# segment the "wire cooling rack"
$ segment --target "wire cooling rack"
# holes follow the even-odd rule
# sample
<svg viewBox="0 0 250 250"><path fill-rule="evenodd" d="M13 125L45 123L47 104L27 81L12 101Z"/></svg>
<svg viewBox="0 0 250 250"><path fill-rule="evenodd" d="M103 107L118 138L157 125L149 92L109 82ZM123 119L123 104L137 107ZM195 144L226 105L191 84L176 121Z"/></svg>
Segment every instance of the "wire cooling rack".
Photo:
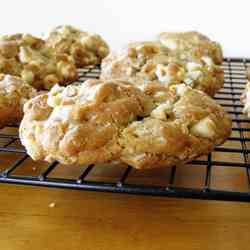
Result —
<svg viewBox="0 0 250 250"><path fill-rule="evenodd" d="M250 120L242 114L242 105L240 102L240 96L246 83L246 68L250 63L250 59L234 58L225 58L222 66L225 73L225 82L224 86L214 98L231 114L233 122L233 129L232 134L225 144L216 148L213 153L182 166L163 169L157 169L141 171L133 169L129 166L114 164L99 166L94 165L86 166L64 166L57 163L48 164L43 162L33 162L19 142L18 129L14 127L8 127L0 130L0 182L5 183L24 184L36 186L40 186L66 188L112 192L176 197L219 200L242 201L250 201L250 167L249 163L250 143ZM98 68L89 68L80 70L80 74L79 83L89 78L98 78L100 71Z"/></svg>

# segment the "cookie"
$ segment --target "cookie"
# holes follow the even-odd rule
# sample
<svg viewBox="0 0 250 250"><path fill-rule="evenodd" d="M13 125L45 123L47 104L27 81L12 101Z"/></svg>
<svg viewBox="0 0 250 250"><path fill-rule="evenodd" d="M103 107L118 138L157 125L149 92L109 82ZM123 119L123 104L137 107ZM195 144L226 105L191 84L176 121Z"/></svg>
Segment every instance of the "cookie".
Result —
<svg viewBox="0 0 250 250"><path fill-rule="evenodd" d="M225 112L221 106L208 96L202 92L183 85L172 86L167 92L163 90L161 85L159 88L151 88L147 90L148 94L156 101L157 105L152 111L149 117L147 117L140 121L135 121L131 123L122 132L120 139L120 144L123 149L121 157L121 161L140 169L170 166L181 164L191 161L199 156L207 154L213 150L216 145L222 144L231 133L231 119Z"/></svg>
<svg viewBox="0 0 250 250"><path fill-rule="evenodd" d="M23 106L26 101L37 95L37 91L30 85L23 82L21 78L9 75L0 74L0 129L8 125L13 125L20 122L23 116Z"/></svg>
<svg viewBox="0 0 250 250"><path fill-rule="evenodd" d="M205 56L211 58L215 64L222 64L223 60L223 55L221 47L219 43L212 41L206 36L198 32L194 31L188 32L166 32L160 33L158 37L160 42L165 46L172 51L180 54L184 58L199 59Z"/></svg>
<svg viewBox="0 0 250 250"><path fill-rule="evenodd" d="M173 55L171 52L158 42L139 42L137 43L132 43L120 51L110 53L103 61L101 67L101 79L120 79L132 82L138 87L142 89L148 84L152 83L152 82L161 84L168 87L172 85L184 83L189 86L203 91L212 97L224 84L224 73L220 66L214 64L210 58L205 56L200 59L182 59L177 55Z"/></svg>
<svg viewBox="0 0 250 250"><path fill-rule="evenodd" d="M19 76L26 82L39 90L45 89L47 90L57 83L60 84L65 85L77 79L78 77L77 70L74 64L70 60L67 55L57 53L52 49L45 45L45 41L27 34L17 34L13 35L0 37L0 72L17 76Z"/></svg>
<svg viewBox="0 0 250 250"><path fill-rule="evenodd" d="M246 85L245 89L242 94L241 97L241 101L244 105L243 109L243 113L245 113L249 118L250 116L250 81L248 81Z"/></svg>
<svg viewBox="0 0 250 250"><path fill-rule="evenodd" d="M205 94L184 85L173 86L169 89L159 84L148 85L144 92L130 84L119 80L106 81L96 80L88 80L83 84L64 87L55 86L49 93L34 98L25 104L24 110L25 114L20 127L20 138L28 153L35 160L43 160L51 162L55 160L63 164L91 164L104 163L112 161L121 161L139 169L171 166L190 161L199 156L211 152L215 146L224 142L231 130L231 121L221 106Z"/></svg>
<svg viewBox="0 0 250 250"><path fill-rule="evenodd" d="M78 29L68 25L64 26L59 26L52 30L48 37L47 42L48 46L54 48L57 52L61 53L65 53L69 55L72 59L77 67L81 68L88 65L96 65L100 64L103 58L107 56L109 52L109 48L106 42L102 39L100 35L84 32Z"/></svg>
<svg viewBox="0 0 250 250"><path fill-rule="evenodd" d="M149 97L145 96L142 92L131 85L120 81L109 81L89 80L81 85L72 85L65 88L56 86L47 94L38 96L27 103L24 108L25 115L20 127L20 136L22 144L26 147L28 154L35 160L58 161L64 164L82 163L83 164L100 163L118 159L122 148L118 145L118 139L121 132L129 123L138 117L143 117L147 112L147 108L151 103Z"/></svg>

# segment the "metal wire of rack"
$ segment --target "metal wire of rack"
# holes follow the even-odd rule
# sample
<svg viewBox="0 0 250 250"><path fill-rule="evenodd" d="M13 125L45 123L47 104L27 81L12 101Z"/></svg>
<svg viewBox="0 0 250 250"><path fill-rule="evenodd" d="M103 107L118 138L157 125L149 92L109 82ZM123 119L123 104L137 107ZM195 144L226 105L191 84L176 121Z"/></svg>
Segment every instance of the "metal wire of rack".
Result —
<svg viewBox="0 0 250 250"><path fill-rule="evenodd" d="M250 120L242 114L242 105L240 102L240 96L246 83L246 67L250 65L250 59L234 58L225 58L222 66L225 73L225 82L224 86L214 98L231 114L233 122L233 129L232 134L225 144L215 148L214 152L205 157L200 158L182 167L176 166L162 170L153 170L154 172L137 171L128 166L124 166L109 168L109 166L63 166L56 162L49 164L33 162L26 153L25 149L21 146L16 127L10 127L0 130L0 182L5 183L64 188L136 194L203 199L213 200L244 201L250 202L250 167L249 163L250 143ZM81 69L79 75L79 83L90 78L98 79L100 71L98 68L91 68ZM184 182L190 179L195 179L192 184L184 185ZM157 179L161 175L161 180L157 184L153 183L153 179ZM228 184L233 183L233 189L228 189ZM244 182L244 188L239 190L238 187ZM214 179L217 178L219 185L215 185ZM140 183L139 179L146 180L146 183ZM197 186L197 176L199 176L199 182ZM89 178L94 171L93 178ZM135 172L138 177L134 178ZM181 173L179 169L185 170ZM232 174L235 170L237 174ZM215 175L219 172L219 177ZM193 171L189 172L192 167Z"/></svg>

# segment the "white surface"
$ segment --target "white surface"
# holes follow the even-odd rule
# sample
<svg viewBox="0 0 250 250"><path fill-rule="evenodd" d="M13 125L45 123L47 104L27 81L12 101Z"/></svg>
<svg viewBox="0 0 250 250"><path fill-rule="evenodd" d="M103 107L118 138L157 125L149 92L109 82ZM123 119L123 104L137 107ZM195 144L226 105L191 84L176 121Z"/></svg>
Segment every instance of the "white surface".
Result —
<svg viewBox="0 0 250 250"><path fill-rule="evenodd" d="M235 1L227 0L181 0L136 0L68 0L28 0L24 1L16 0L1 1L0 30L1 34L20 32L29 32L37 35L48 32L50 28L60 24L70 24L75 25L87 31L96 32L102 35L114 49L130 41L135 40L151 39L155 37L157 33L164 31L198 30L206 34L213 39L219 41L223 46L225 55L230 56L239 56L250 57L250 41L249 22L250 0L239 0Z"/></svg>

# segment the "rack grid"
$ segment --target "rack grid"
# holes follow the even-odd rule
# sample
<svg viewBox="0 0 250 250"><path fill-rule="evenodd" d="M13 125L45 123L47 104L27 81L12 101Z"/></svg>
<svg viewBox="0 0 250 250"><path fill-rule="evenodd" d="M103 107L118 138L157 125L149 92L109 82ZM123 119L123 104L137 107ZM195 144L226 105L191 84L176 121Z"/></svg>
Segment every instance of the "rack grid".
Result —
<svg viewBox="0 0 250 250"><path fill-rule="evenodd" d="M91 166L63 166L56 162L50 164L32 161L20 143L18 135L18 128L14 127L8 127L0 130L0 182L4 183L21 184L39 186L65 188L123 193L151 195L171 197L189 198L213 200L241 201L250 202L250 167L249 163L250 143L250 119L245 116L242 112L243 106L240 101L240 97L247 81L246 76L246 69L250 64L250 59L238 58L225 58L222 67L225 73L225 80L224 87L218 92L214 98L231 114L233 123L232 134L224 145L215 148L214 152L182 166L163 169L158 169L143 171L134 170L129 166L119 165ZM100 68L89 67L79 71L79 80L75 83L81 83L90 78L95 79L99 78Z"/></svg>

